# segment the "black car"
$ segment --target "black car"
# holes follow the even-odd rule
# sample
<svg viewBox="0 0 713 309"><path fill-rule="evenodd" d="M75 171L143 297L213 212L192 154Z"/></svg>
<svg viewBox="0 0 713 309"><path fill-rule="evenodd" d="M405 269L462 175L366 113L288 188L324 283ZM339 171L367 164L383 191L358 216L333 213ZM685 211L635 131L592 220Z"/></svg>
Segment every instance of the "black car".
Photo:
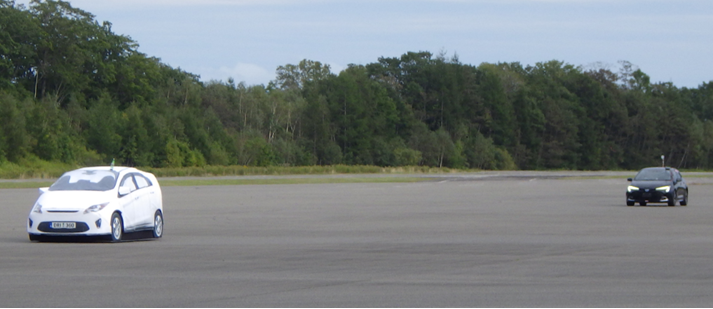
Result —
<svg viewBox="0 0 713 309"><path fill-rule="evenodd" d="M632 183L627 187L626 198L627 206L633 206L637 201L641 206L645 206L648 202L655 203L666 203L670 206L675 206L677 201L682 206L686 206L688 201L688 186L678 170L674 168L666 167L649 167L639 171L635 178L627 178Z"/></svg>

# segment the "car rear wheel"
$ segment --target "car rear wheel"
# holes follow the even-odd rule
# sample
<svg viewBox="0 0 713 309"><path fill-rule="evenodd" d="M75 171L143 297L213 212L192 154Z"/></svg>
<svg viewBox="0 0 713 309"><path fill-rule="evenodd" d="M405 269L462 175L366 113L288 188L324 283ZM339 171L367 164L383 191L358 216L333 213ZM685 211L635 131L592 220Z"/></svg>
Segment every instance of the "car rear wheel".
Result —
<svg viewBox="0 0 713 309"><path fill-rule="evenodd" d="M116 242L121 241L121 239L123 235L123 220L120 214L115 212L112 216L111 221L111 241Z"/></svg>
<svg viewBox="0 0 713 309"><path fill-rule="evenodd" d="M163 227L164 223L162 214L160 210L157 210L155 213L153 223L154 221L153 236L155 238L161 238L163 234Z"/></svg>

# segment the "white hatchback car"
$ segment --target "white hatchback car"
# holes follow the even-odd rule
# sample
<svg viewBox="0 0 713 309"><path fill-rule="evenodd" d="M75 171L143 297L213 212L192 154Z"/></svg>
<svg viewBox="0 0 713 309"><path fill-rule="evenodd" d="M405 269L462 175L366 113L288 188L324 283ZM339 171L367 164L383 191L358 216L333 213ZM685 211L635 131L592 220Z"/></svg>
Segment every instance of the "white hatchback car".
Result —
<svg viewBox="0 0 713 309"><path fill-rule="evenodd" d="M162 238L164 221L163 216L162 193L156 177L150 173L127 167L104 167L88 167L66 172L52 186L39 189L40 195L30 212L27 224L27 230L30 240L41 240L45 237L58 236L97 236L106 235L113 241L120 241L125 232L144 231L153 231L153 238Z"/></svg>

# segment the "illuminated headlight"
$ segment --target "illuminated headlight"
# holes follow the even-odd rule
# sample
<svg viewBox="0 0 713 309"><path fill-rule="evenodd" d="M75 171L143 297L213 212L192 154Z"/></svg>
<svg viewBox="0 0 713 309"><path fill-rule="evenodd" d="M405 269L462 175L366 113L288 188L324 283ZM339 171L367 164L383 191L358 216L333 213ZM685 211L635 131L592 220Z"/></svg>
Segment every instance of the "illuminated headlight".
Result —
<svg viewBox="0 0 713 309"><path fill-rule="evenodd" d="M670 192L671 186L663 186L661 187L657 187L656 190L659 191L666 193Z"/></svg>
<svg viewBox="0 0 713 309"><path fill-rule="evenodd" d="M33 208L32 211L32 212L36 213L40 213L41 215L42 211L42 205L38 203L36 203Z"/></svg>
<svg viewBox="0 0 713 309"><path fill-rule="evenodd" d="M93 205L87 208L84 212L84 214L86 214L92 212L96 212L100 211L106 207L109 203L107 203L109 202L101 204Z"/></svg>
<svg viewBox="0 0 713 309"><path fill-rule="evenodd" d="M627 190L628 192L637 191L639 190L639 188L634 186L628 186Z"/></svg>

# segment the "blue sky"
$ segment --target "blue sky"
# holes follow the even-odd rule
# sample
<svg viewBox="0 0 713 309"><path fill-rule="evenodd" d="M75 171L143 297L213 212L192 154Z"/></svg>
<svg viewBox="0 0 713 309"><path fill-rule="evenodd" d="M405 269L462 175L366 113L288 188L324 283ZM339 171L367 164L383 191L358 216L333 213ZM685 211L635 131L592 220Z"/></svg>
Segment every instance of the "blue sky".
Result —
<svg viewBox="0 0 713 309"><path fill-rule="evenodd" d="M329 64L335 74L351 63L364 64L375 62L381 57L397 57L409 51L445 52L449 57L456 53L462 63L476 65L481 63L517 62L528 65L557 59L576 66L605 67L618 73L620 60L629 61L648 74L653 82L673 82L675 86L694 88L713 79L713 1L703 0L658 1L628 0L377 0L350 1L304 0L71 0L72 5L94 14L99 21L111 21L115 33L128 35L140 44L139 51L162 59L164 63L200 75L202 80L226 80L231 77L248 85L265 84L274 79L276 67L308 59Z"/></svg>

